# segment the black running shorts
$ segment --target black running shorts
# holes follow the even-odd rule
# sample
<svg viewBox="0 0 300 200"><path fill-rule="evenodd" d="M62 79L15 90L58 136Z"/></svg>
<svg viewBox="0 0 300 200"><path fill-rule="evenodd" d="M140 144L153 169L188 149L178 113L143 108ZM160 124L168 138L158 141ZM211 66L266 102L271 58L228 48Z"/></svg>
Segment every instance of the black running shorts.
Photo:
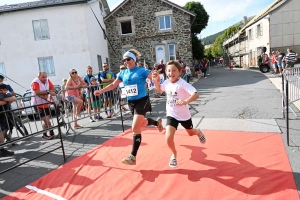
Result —
<svg viewBox="0 0 300 200"><path fill-rule="evenodd" d="M144 96L146 97L142 97L141 99L129 101L128 102L129 107L132 114L133 115L137 114L139 115L143 115L145 116L148 111L151 111L151 105L150 101L149 96Z"/></svg>
<svg viewBox="0 0 300 200"><path fill-rule="evenodd" d="M172 117L168 116L167 117L167 122L166 126L170 125L171 126L175 128L177 129L175 130L177 130L179 123L186 129L193 129L193 124L191 118L188 120L184 121L180 121Z"/></svg>

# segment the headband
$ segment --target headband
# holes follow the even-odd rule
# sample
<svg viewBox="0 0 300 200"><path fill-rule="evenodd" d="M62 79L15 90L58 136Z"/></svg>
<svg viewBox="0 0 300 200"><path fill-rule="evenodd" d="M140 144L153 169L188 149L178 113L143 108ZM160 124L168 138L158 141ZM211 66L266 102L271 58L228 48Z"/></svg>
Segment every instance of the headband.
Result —
<svg viewBox="0 0 300 200"><path fill-rule="evenodd" d="M128 51L123 55L123 57L127 56L125 57L131 57L136 63L136 56L132 53Z"/></svg>

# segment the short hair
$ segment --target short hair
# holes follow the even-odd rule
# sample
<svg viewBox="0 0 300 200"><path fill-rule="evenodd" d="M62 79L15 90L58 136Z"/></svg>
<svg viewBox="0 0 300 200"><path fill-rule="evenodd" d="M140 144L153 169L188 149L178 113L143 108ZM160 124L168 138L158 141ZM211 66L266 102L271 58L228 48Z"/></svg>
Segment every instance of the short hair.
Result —
<svg viewBox="0 0 300 200"><path fill-rule="evenodd" d="M2 75L0 75L0 79L2 79L3 81L4 77L3 75Z"/></svg>
<svg viewBox="0 0 300 200"><path fill-rule="evenodd" d="M65 78L62 79L63 83L64 82L68 80Z"/></svg>
<svg viewBox="0 0 300 200"><path fill-rule="evenodd" d="M107 66L109 65L107 63L103 63L103 65L102 66L108 65Z"/></svg>
<svg viewBox="0 0 300 200"><path fill-rule="evenodd" d="M0 89L7 89L7 85L3 83L0 83Z"/></svg>
<svg viewBox="0 0 300 200"><path fill-rule="evenodd" d="M168 62L167 61L166 67L167 69L167 66L172 65L174 65L181 73L182 68L181 70L181 64L176 60L172 60Z"/></svg>
<svg viewBox="0 0 300 200"><path fill-rule="evenodd" d="M47 73L45 72L40 71L38 74L38 78L39 76L40 78L41 74L45 73L47 76Z"/></svg>
<svg viewBox="0 0 300 200"><path fill-rule="evenodd" d="M87 69L92 69L92 67L91 66L87 66Z"/></svg>

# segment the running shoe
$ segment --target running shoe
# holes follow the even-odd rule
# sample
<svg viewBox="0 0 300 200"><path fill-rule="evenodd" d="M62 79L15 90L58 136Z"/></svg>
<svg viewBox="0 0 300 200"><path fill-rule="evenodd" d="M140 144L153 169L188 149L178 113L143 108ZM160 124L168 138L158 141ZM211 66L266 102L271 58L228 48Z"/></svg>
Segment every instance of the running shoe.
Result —
<svg viewBox="0 0 300 200"><path fill-rule="evenodd" d="M90 118L90 122L95 122L95 121L91 116Z"/></svg>
<svg viewBox="0 0 300 200"><path fill-rule="evenodd" d="M174 158L171 158L169 162L169 167L173 168L177 168L178 167L177 162L178 161Z"/></svg>
<svg viewBox="0 0 300 200"><path fill-rule="evenodd" d="M50 140L54 138L54 136L43 135L42 138L42 140Z"/></svg>
<svg viewBox="0 0 300 200"><path fill-rule="evenodd" d="M201 143L205 143L206 141L206 140L205 136L199 128L197 129L199 132L199 136L198 134L199 140Z"/></svg>
<svg viewBox="0 0 300 200"><path fill-rule="evenodd" d="M136 157L131 154L129 156L123 159L122 158L122 163L129 165L136 165Z"/></svg>
<svg viewBox="0 0 300 200"><path fill-rule="evenodd" d="M6 157L14 155L14 152L13 151L9 151L5 149L1 149L0 152L0 157Z"/></svg>

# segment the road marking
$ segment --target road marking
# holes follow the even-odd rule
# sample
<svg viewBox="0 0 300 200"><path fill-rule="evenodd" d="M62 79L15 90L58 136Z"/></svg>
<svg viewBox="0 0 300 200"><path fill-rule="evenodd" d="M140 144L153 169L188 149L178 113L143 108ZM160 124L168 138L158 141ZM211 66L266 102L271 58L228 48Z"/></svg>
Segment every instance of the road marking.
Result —
<svg viewBox="0 0 300 200"><path fill-rule="evenodd" d="M25 187L30 190L32 190L36 192L47 196L57 200L68 200L60 196L44 190L42 190L34 186L26 185Z"/></svg>

